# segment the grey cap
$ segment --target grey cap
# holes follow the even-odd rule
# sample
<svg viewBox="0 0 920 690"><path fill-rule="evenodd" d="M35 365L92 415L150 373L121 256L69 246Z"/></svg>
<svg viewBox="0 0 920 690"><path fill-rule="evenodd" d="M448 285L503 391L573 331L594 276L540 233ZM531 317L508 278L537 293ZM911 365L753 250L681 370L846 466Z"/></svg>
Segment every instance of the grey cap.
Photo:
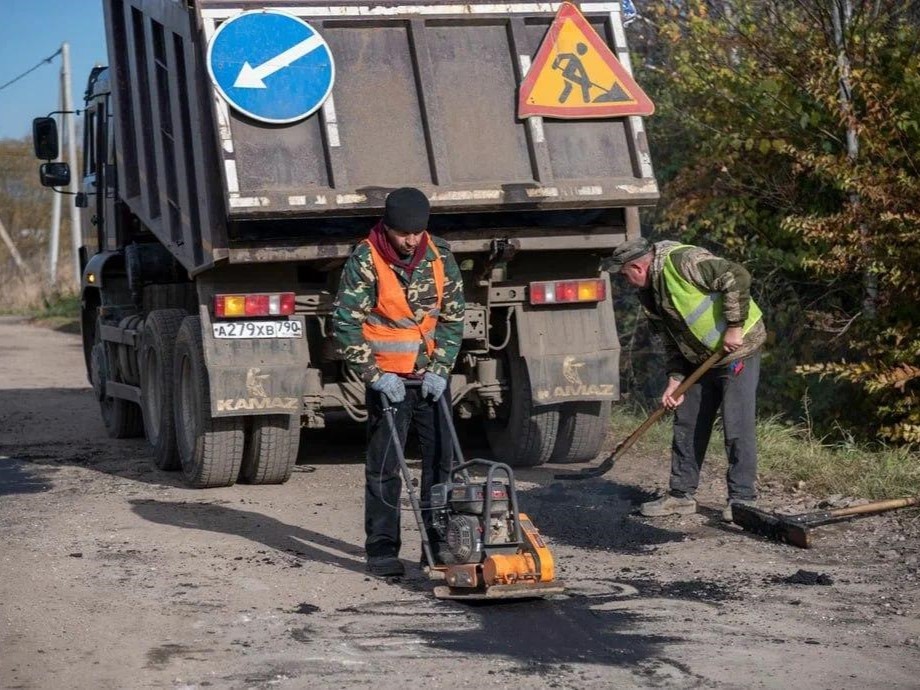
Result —
<svg viewBox="0 0 920 690"><path fill-rule="evenodd" d="M604 259L601 265L603 269L611 273L617 273L622 269L624 265L639 258L652 251L652 245L644 238L639 238L630 240L619 246L613 251L610 257Z"/></svg>

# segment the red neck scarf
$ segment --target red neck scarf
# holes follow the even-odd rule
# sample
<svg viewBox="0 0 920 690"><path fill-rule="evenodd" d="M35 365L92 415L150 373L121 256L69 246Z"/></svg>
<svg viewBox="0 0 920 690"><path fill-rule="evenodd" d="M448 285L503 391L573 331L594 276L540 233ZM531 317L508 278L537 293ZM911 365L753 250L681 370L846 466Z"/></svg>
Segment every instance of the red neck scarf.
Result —
<svg viewBox="0 0 920 690"><path fill-rule="evenodd" d="M402 268L410 278L415 269L425 256L429 242L428 234L425 233L411 258L402 257L391 244L386 234L383 221L381 219L371 231L368 239L374 247L388 264Z"/></svg>

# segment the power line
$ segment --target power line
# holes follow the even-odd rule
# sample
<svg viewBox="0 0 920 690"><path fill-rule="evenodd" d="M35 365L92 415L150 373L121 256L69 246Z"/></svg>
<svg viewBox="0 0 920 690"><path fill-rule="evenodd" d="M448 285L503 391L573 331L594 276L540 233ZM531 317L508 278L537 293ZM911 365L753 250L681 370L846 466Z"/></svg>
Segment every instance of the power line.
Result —
<svg viewBox="0 0 920 690"><path fill-rule="evenodd" d="M44 59L34 66L18 76L0 86L0 90L4 89L8 86L14 83L40 67L44 64L50 63L53 59L61 53L61 49L58 49L55 53Z"/></svg>

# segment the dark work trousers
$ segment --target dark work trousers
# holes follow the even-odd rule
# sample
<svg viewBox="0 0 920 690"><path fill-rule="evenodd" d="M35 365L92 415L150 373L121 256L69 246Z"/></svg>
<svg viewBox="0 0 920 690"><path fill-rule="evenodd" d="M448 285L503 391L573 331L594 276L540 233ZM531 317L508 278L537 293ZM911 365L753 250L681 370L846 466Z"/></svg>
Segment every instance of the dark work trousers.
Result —
<svg viewBox="0 0 920 690"><path fill-rule="evenodd" d="M728 460L727 483L729 500L756 500L757 455L755 434L756 394L759 378L761 354L759 351L741 361L744 367L735 374L731 365L712 369L687 391L683 402L674 413L670 488L673 493L694 494L698 486L700 472L718 411L721 406L726 453Z"/></svg>
<svg viewBox="0 0 920 690"><path fill-rule="evenodd" d="M401 548L400 525L400 502L402 483L398 459L392 444L389 427L384 417L382 395L368 388L366 394L368 443L365 473L365 529L366 535L365 550L368 557L397 556ZM453 454L453 448L449 429L440 409L440 403L422 398L420 388L406 388L406 398L396 405L396 422L400 442L405 449L410 425L416 429L422 454L422 473L421 500L423 508L427 507L432 485L448 480ZM429 538L434 539L429 511L422 510ZM449 387L443 394L450 400Z"/></svg>

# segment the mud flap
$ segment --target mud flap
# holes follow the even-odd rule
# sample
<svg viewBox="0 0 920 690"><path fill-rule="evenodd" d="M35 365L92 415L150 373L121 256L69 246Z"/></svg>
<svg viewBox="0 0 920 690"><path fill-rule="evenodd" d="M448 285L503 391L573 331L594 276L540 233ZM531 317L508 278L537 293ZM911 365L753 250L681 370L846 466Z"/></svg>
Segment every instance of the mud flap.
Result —
<svg viewBox="0 0 920 690"><path fill-rule="evenodd" d="M210 316L206 308L201 308L201 316L204 353L210 381L211 412L214 417L278 414L301 415L303 410L303 397L307 392L307 370L310 360L307 338L218 339L214 337ZM294 316L302 325L301 333L305 333L303 316Z"/></svg>
<svg viewBox="0 0 920 690"><path fill-rule="evenodd" d="M612 305L606 301L588 306L564 306L551 308L520 305L515 308L520 353L526 362L531 384L534 405L540 406L565 402L619 400L619 363L620 349Z"/></svg>

